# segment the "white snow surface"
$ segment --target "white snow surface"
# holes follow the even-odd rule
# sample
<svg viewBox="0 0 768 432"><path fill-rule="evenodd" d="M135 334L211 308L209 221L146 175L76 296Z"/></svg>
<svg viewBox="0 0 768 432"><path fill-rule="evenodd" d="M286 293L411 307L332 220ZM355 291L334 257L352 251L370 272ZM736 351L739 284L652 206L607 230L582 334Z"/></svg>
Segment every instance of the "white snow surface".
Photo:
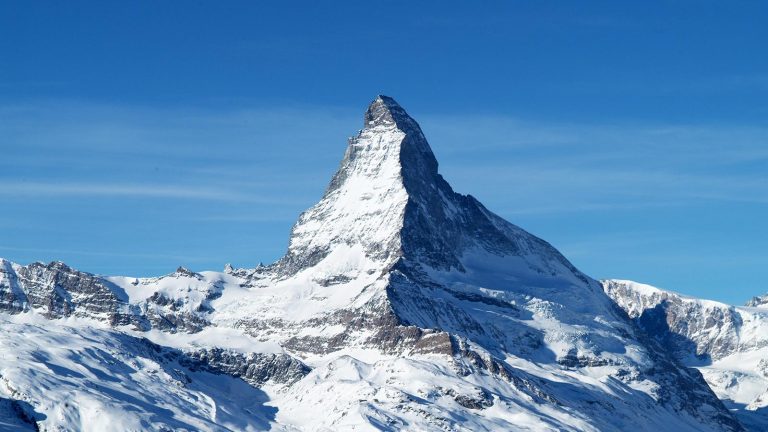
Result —
<svg viewBox="0 0 768 432"><path fill-rule="evenodd" d="M433 355L392 356L373 350L345 350L311 359L312 372L292 387L267 386L259 390L229 376L191 371L175 361L167 361L139 338L95 322L79 319L49 320L33 312L0 318L0 397L27 403L42 430L115 431L172 430L176 431L331 430L454 430L477 431L515 430L548 431L622 431L630 427L640 431L676 430L685 431L701 430L691 421L654 407L652 400L643 401L645 410L639 411L625 397L627 392L653 393L653 384L629 388L598 369L565 372L556 366L529 363L521 359L509 359L531 377L540 376L550 381L541 388L563 401L563 406L536 399L525 387L484 374L458 375L455 364L447 356ZM616 417L599 419L568 406L587 395L598 398L599 403L614 405ZM458 396L486 400L493 404L483 409L467 409L456 401ZM549 388L553 383L563 388Z"/></svg>
<svg viewBox="0 0 768 432"><path fill-rule="evenodd" d="M19 316L0 316L0 397L21 401L28 405L41 430L82 431L133 431L156 430L193 431L201 430L220 431L252 431L263 430L271 425L273 409L263 405L269 399L264 392L232 377L188 370L176 362L167 362L140 339L90 323L71 320L51 321L30 313Z"/></svg>

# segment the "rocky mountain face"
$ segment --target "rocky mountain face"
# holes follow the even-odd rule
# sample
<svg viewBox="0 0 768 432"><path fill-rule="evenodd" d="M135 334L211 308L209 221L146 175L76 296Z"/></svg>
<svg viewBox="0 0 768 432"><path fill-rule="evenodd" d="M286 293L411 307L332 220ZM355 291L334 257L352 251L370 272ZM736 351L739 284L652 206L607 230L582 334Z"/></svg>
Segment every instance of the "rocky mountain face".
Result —
<svg viewBox="0 0 768 432"><path fill-rule="evenodd" d="M48 318L59 318L72 316L93 318L106 321L113 325L129 323L130 317L128 298L122 290L105 280L90 274L75 270L60 262L53 262L49 264L35 263L25 266L16 265L4 259L0 259L0 310L17 313L32 309L38 310Z"/></svg>
<svg viewBox="0 0 768 432"><path fill-rule="evenodd" d="M631 281L615 280L602 281L605 292L638 324L640 329L659 343L682 364L699 369L710 386L748 429L756 431L764 430L768 422L768 310L755 307L763 304L758 297L749 302L747 307L737 307L713 301L692 298Z"/></svg>
<svg viewBox="0 0 768 432"><path fill-rule="evenodd" d="M743 344L740 336L744 321L741 311L732 306L710 302L689 299L670 292L649 289L643 290L641 285L626 281L609 280L604 282L605 291L629 314L630 318L635 319L643 330L652 335L658 340L682 362L692 358L701 361L718 360L740 349Z"/></svg>
<svg viewBox="0 0 768 432"><path fill-rule="evenodd" d="M25 372L12 357L0 359L0 392L29 406L28 413L43 428L54 430L77 420L81 430L97 430L81 420L92 414L95 405L121 421L113 424L140 425L150 429L261 430L268 426L280 430L497 430L620 431L624 430L739 431L744 429L712 391L696 368L686 367L685 356L667 356L670 346L682 354L685 343L656 337L649 324L616 305L600 283L581 273L551 245L492 213L471 196L456 193L438 172L438 163L419 125L391 98L379 96L364 113L363 129L350 141L339 168L319 202L301 215L292 230L287 254L273 265L197 273L183 268L160 278L102 277L76 271L61 263L20 265L2 261L0 268L0 302L5 328L74 348L44 348L10 336L3 342L16 347L16 356L36 365L36 376ZM723 338L700 338L701 354L727 349L728 322L735 326L739 317L722 312ZM115 373L133 388L146 387L153 404L113 381L108 388L96 383ZM51 388L70 389L66 403L34 388L37 375ZM238 378L249 391L226 380L230 393L210 377ZM163 396L152 376L174 389ZM237 391L248 395L250 405L237 404ZM696 335L717 325L703 322Z"/></svg>
<svg viewBox="0 0 768 432"><path fill-rule="evenodd" d="M749 300L746 305L747 307L751 307L768 308L768 294L761 296L756 296Z"/></svg>

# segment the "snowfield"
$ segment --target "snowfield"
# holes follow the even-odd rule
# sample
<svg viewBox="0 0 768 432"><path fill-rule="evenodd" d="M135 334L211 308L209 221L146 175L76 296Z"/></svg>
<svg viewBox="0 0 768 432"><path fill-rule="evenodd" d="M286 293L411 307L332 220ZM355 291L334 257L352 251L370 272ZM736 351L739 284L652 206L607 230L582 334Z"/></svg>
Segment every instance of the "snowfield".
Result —
<svg viewBox="0 0 768 432"><path fill-rule="evenodd" d="M166 430L170 431L223 430L248 431L266 430L274 419L275 409L264 405L270 399L264 392L236 378L191 370L183 365L183 355L180 351L155 345L144 339L109 329L97 323L71 320L51 321L32 314L0 318L3 330L0 334L0 393L9 399L23 401L29 410L28 417L36 419L41 430L115 431Z"/></svg>

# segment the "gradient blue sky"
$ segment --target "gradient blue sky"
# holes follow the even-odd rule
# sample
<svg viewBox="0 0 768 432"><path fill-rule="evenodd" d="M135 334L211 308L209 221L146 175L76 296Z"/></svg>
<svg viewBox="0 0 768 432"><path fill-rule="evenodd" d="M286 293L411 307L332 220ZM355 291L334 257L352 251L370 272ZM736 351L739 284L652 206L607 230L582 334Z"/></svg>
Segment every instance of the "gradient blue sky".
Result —
<svg viewBox="0 0 768 432"><path fill-rule="evenodd" d="M377 93L392 95L420 122L441 164L441 171L458 192L474 194L492 210L554 244L581 269L596 278L629 278L684 293L739 304L768 290L768 25L768 3L755 1L585 2L306 2L45 2L5 1L0 6L0 254L17 262L61 260L86 271L104 274L160 275L184 265L195 270L221 269L227 261L242 267L275 260L286 248L289 229L298 214L320 197L346 147L346 138L360 128L363 109Z"/></svg>

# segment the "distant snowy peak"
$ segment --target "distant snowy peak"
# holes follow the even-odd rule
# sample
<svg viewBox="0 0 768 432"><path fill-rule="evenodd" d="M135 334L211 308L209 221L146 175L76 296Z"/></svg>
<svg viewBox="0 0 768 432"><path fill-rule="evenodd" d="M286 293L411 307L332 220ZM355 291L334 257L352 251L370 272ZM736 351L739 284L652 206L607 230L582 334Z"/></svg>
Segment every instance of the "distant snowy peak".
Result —
<svg viewBox="0 0 768 432"><path fill-rule="evenodd" d="M112 283L89 273L82 272L71 268L62 262L55 261L47 264L37 262L23 267L0 258L0 310L13 313L24 312L35 308L49 318L58 318L71 316L101 320L115 325L132 323L127 294Z"/></svg>
<svg viewBox="0 0 768 432"><path fill-rule="evenodd" d="M749 300L746 304L747 307L751 307L764 308L768 309L768 294L760 296L756 296Z"/></svg>
<svg viewBox="0 0 768 432"><path fill-rule="evenodd" d="M718 302L689 297L627 280L605 280L603 284L605 291L639 326L647 334L663 346L665 350L685 365L698 368L711 388L749 431L765 431L768 421L768 310L757 309L765 304L765 297L756 297L745 307L736 307Z"/></svg>
<svg viewBox="0 0 768 432"><path fill-rule="evenodd" d="M768 311L757 311L753 309L737 307L714 301L694 298L628 280L606 280L602 282L605 292L643 328L665 344L670 351L679 359L685 361L693 357L703 360L717 360L735 353L750 350L768 345Z"/></svg>

